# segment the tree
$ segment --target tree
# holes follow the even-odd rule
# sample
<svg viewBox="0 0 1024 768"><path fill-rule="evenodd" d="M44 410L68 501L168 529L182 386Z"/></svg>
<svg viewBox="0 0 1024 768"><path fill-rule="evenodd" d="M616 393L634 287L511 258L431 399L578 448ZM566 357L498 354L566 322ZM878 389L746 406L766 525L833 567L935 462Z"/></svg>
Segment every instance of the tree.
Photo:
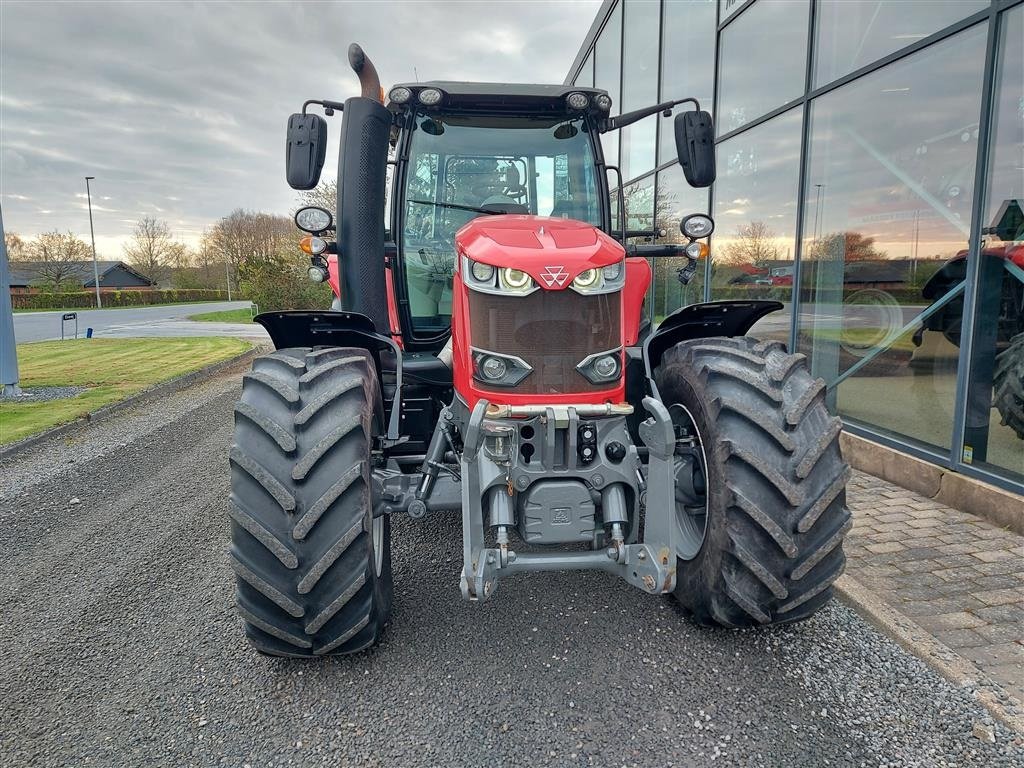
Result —
<svg viewBox="0 0 1024 768"><path fill-rule="evenodd" d="M781 252L775 242L776 234L764 221L752 221L747 224L739 225L736 230L735 239L723 249L719 258L723 263L733 265L752 265L763 269L768 262L779 258Z"/></svg>
<svg viewBox="0 0 1024 768"><path fill-rule="evenodd" d="M12 232L4 232L4 239L9 261L23 261L30 258L29 250L27 245L22 237L16 233Z"/></svg>
<svg viewBox="0 0 1024 768"><path fill-rule="evenodd" d="M887 253L877 250L874 246L875 239L854 231L828 233L811 243L809 247L809 255L812 259L825 261L832 260L842 260L846 262L856 261L877 260L886 258Z"/></svg>
<svg viewBox="0 0 1024 768"><path fill-rule="evenodd" d="M54 292L81 287L85 279L91 275L91 265L87 262L91 257L91 251L88 245L71 232L63 233L55 231L40 234L30 242L27 249L31 259L37 263L38 281Z"/></svg>
<svg viewBox="0 0 1024 768"><path fill-rule="evenodd" d="M226 259L230 265L233 282L239 284L246 296L257 304L261 310L323 308L330 305L329 287L309 282L307 274L310 258L297 247L300 234L289 217L238 209L220 220L204 235L201 253L222 265Z"/></svg>
<svg viewBox="0 0 1024 768"><path fill-rule="evenodd" d="M318 186L311 190L301 191L299 201L300 207L313 206L322 208L330 212L334 217L336 208L337 196L337 180L322 181Z"/></svg>
<svg viewBox="0 0 1024 768"><path fill-rule="evenodd" d="M134 267L155 282L164 281L169 275L172 267L179 265L187 250L183 244L175 241L169 227L164 221L150 217L145 217L137 222L131 240L125 244L123 249L126 260Z"/></svg>

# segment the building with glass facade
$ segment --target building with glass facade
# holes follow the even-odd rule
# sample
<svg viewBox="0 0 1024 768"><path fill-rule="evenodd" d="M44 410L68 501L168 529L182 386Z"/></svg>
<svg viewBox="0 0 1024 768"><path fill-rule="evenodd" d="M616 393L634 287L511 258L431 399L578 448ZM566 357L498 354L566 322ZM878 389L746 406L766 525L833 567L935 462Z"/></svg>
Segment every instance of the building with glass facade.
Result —
<svg viewBox="0 0 1024 768"><path fill-rule="evenodd" d="M689 212L710 212L717 223L709 257L685 287L675 278L680 264L658 259L647 306L654 322L684 304L718 299L772 298L786 307L757 324L751 334L780 339L807 356L813 372L827 381L829 405L844 418L848 431L1018 492L1024 492L1024 178L1024 4L1016 0L605 0L565 82L607 89L617 104L614 114L673 99L695 96L715 117L718 177L710 191L689 188L677 163L671 120L657 115L603 137L606 162L620 168L628 229L679 240L678 221ZM619 187L618 175L611 170L610 186Z"/></svg>

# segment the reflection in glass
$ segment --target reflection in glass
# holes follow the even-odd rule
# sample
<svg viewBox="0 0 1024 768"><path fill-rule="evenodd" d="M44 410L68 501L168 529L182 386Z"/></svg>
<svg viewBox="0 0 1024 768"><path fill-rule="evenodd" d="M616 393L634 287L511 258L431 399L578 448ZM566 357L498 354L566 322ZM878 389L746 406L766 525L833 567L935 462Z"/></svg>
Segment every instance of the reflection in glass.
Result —
<svg viewBox="0 0 1024 768"><path fill-rule="evenodd" d="M1004 14L1000 42L986 196L983 221L983 255L979 268L974 338L962 460L966 463L987 466L1020 481L1024 478L1024 53L1019 41L1024 40L1024 5Z"/></svg>
<svg viewBox="0 0 1024 768"><path fill-rule="evenodd" d="M950 445L958 355L959 311L952 302L963 291L959 280L937 301L928 281L950 260L966 253L970 227L986 29L981 24L827 94L813 101L802 239L800 348L811 355L812 372L830 383L830 401L844 417L869 424L874 428L946 448Z"/></svg>
<svg viewBox="0 0 1024 768"><path fill-rule="evenodd" d="M665 231L665 237L657 237L657 242L683 245L689 240L681 234L680 225L682 218L693 213L707 213L708 195L707 190L691 188L685 180L681 167L676 165L658 173L655 212L656 229ZM654 275L651 302L655 321L659 322L666 316L678 308L703 301L705 264L701 261L692 280L684 285L678 279L678 271L689 264L686 258L659 258L651 260Z"/></svg>
<svg viewBox="0 0 1024 768"><path fill-rule="evenodd" d="M647 0L624 0L622 88L621 112L625 113L657 103L658 89L658 45L653 43L660 19L660 3ZM621 130L621 165L624 178L631 179L654 169L655 159L657 117L653 116Z"/></svg>
<svg viewBox="0 0 1024 768"><path fill-rule="evenodd" d="M795 246L801 124L801 109L797 108L719 144L717 148L718 178L714 187L714 217L717 224L711 250L712 266L712 299L769 299L783 302L788 309L766 316L752 328L753 335L789 342L790 310L793 280L793 255Z"/></svg>
<svg viewBox="0 0 1024 768"><path fill-rule="evenodd" d="M814 72L814 86L821 86L917 41L989 5L989 0L913 0L843 0L819 3L816 18L817 29Z"/></svg>
<svg viewBox="0 0 1024 768"><path fill-rule="evenodd" d="M715 19L715 0L690 0L664 3L663 11L661 51L661 90L659 102L690 97L696 97L704 109L711 111L713 107L712 95L714 75ZM664 164L677 159L671 118L660 120L659 164Z"/></svg>
<svg viewBox="0 0 1024 768"><path fill-rule="evenodd" d="M720 62L717 129L719 135L732 131L804 93L809 3L805 0L773 0L769 2L757 2L722 31L719 55Z"/></svg>
<svg viewBox="0 0 1024 768"><path fill-rule="evenodd" d="M573 81L574 84L583 87L593 87L594 83L594 54L592 50L583 63L579 71Z"/></svg>
<svg viewBox="0 0 1024 768"><path fill-rule="evenodd" d="M612 98L612 114L621 113L621 86L622 7L620 2L616 6L602 30L595 46L594 57L594 86L606 90ZM606 163L618 166L619 150L619 137L617 131L611 131L601 135L602 149Z"/></svg>

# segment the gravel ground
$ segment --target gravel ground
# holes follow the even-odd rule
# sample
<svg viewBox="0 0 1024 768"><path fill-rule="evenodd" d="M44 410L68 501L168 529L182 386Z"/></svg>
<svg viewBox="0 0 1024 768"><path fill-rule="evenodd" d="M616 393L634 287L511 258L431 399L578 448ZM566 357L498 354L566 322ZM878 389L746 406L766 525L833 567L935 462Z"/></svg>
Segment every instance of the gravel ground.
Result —
<svg viewBox="0 0 1024 768"><path fill-rule="evenodd" d="M646 596L602 574L533 574L503 583L494 600L481 606L461 602L456 581L461 551L458 520L395 521L395 616L380 647L355 657L308 662L267 659L247 649L232 605L234 584L227 563L227 450L237 372L96 423L73 441L40 445L5 462L0 485L0 766L477 766L481 765L684 766L1024 766L1024 749L1005 728L994 726L995 745L973 737L974 724L992 722L966 689L957 689L836 602L801 626L764 631L732 632L693 627L665 600Z"/></svg>
<svg viewBox="0 0 1024 768"><path fill-rule="evenodd" d="M18 396L3 400L2 402L22 403L31 402L43 402L74 397L86 391L88 387L80 386L52 386L48 387L25 387Z"/></svg>

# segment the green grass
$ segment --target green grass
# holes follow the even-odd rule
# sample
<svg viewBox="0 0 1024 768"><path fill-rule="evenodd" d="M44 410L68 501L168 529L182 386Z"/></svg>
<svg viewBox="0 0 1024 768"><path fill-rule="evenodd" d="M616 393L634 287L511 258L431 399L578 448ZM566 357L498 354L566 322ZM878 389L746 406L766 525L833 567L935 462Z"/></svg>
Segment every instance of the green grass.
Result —
<svg viewBox="0 0 1024 768"><path fill-rule="evenodd" d="M252 314L250 308L241 308L237 309L202 313L188 316L188 319L193 321L208 322L241 323L252 323Z"/></svg>
<svg viewBox="0 0 1024 768"><path fill-rule="evenodd" d="M46 402L21 402L0 399L0 444L10 443L47 429L73 420L159 383L238 355L252 346L241 339L215 337L161 338L101 339L41 342L18 345L20 384L23 388L50 386L84 386L89 388L76 397Z"/></svg>

